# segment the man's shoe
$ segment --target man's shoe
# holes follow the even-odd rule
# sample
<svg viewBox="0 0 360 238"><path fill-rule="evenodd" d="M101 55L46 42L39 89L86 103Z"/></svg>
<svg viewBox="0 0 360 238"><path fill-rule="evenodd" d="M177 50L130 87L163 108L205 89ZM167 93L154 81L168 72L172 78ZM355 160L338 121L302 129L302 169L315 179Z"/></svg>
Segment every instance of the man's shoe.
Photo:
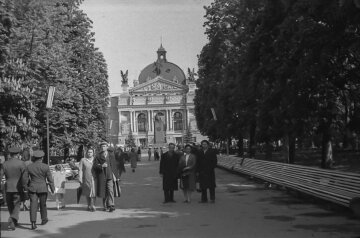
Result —
<svg viewBox="0 0 360 238"><path fill-rule="evenodd" d="M37 229L36 222L31 222L31 229L33 230Z"/></svg>
<svg viewBox="0 0 360 238"><path fill-rule="evenodd" d="M215 200L211 200L210 203L215 203Z"/></svg>
<svg viewBox="0 0 360 238"><path fill-rule="evenodd" d="M9 218L8 221L8 228L7 226L8 230L15 230L15 226L14 222L12 218Z"/></svg>
<svg viewBox="0 0 360 238"><path fill-rule="evenodd" d="M41 225L44 225L48 223L48 219L44 219L46 220L42 220Z"/></svg>
<svg viewBox="0 0 360 238"><path fill-rule="evenodd" d="M103 211L108 211L110 209L108 208L103 208Z"/></svg>
<svg viewBox="0 0 360 238"><path fill-rule="evenodd" d="M113 207L110 207L109 212L111 212L115 211L115 207L111 206Z"/></svg>
<svg viewBox="0 0 360 238"><path fill-rule="evenodd" d="M176 201L174 200L169 201L172 203L176 203Z"/></svg>
<svg viewBox="0 0 360 238"><path fill-rule="evenodd" d="M198 202L200 203L207 203L209 202L205 200L201 200L201 201Z"/></svg>
<svg viewBox="0 0 360 238"><path fill-rule="evenodd" d="M165 201L167 200L163 201L163 204L168 203L169 203L169 201Z"/></svg>

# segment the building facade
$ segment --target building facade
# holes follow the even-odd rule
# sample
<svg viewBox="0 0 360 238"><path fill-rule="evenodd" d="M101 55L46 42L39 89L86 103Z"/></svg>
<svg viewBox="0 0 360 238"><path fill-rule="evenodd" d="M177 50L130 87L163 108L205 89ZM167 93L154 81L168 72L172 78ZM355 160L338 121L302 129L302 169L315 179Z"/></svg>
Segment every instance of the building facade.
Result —
<svg viewBox="0 0 360 238"><path fill-rule="evenodd" d="M157 60L144 68L141 72L138 79L134 81L134 87L129 88L127 79L123 77L122 84L122 93L118 96L112 97L110 101L108 127L108 139L112 144L123 146L130 133L134 137L136 145L144 147L151 146L163 146L168 143L183 144L185 138L191 136L191 141L197 143L208 138L201 135L198 130L194 113L194 100L196 86L194 81L187 79L182 69L175 64L167 61L166 56L166 51L161 45L157 52Z"/></svg>

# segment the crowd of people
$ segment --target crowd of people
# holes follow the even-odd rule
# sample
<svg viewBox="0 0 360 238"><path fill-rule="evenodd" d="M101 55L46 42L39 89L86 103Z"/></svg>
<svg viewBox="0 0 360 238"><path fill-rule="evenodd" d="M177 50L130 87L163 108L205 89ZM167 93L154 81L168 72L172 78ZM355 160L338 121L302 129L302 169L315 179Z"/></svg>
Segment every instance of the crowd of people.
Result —
<svg viewBox="0 0 360 238"><path fill-rule="evenodd" d="M40 207L41 226L48 223L46 202L50 191L55 197L57 210L65 209L65 186L66 178L65 173L60 165L56 165L53 174L48 165L42 162L44 151L36 150L29 154L25 160L21 160L21 148L17 147L8 148L10 156L2 165L0 176L6 179L5 188L7 205L10 216L8 220L8 230L15 230L18 223L21 204L30 199L30 217L31 229L37 229L37 211ZM209 141L202 141L201 149L191 145L186 145L183 150L175 150L175 144L169 143L167 152L154 150L154 160L160 160L160 171L164 193L164 203L174 202L174 191L178 190L178 183L183 191L185 203L190 203L192 193L196 188L196 183L200 185L202 203L208 202L207 195L207 189L210 193L210 202L215 202L215 175L214 171L217 161L216 153L209 147ZM103 211L113 212L115 208L115 198L121 195L120 178L125 171L125 162L130 160L130 167L133 173L137 166L137 161L141 160L141 151L135 152L135 148L131 149L129 153L125 152L120 148L114 149L105 141L100 144L100 152L96 154L94 148L87 148L85 157L81 159L78 166L79 196L86 196L87 210L91 212L96 211L96 198L102 198Z"/></svg>
<svg viewBox="0 0 360 238"><path fill-rule="evenodd" d="M184 151L179 150L175 151L175 144L169 142L168 151L161 156L160 165L160 170L159 172L162 177L163 183L164 199L164 203L175 202L174 197L174 191L178 190L179 184L178 179L180 182L180 188L183 190L185 203L190 203L192 192L196 190L196 185L198 182L201 195L200 203L208 203L208 190L210 197L210 202L215 203L215 189L216 185L215 178L215 168L217 164L217 156L214 150L210 148L210 144L207 140L201 141L201 149L189 144L184 147Z"/></svg>

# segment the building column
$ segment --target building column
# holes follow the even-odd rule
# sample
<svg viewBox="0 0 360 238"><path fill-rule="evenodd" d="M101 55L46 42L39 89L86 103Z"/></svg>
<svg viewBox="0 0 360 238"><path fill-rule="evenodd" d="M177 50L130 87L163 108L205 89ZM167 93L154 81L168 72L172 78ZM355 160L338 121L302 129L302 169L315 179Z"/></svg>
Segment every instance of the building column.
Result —
<svg viewBox="0 0 360 238"><path fill-rule="evenodd" d="M134 132L137 132L138 131L137 122L138 118L137 117L137 113L138 112L134 111L134 122L135 120L134 128Z"/></svg>
<svg viewBox="0 0 360 238"><path fill-rule="evenodd" d="M119 118L119 123L118 121L119 125L118 124L119 129L118 136L121 135L122 135L122 125L121 116L121 112L122 111L118 110Z"/></svg>
<svg viewBox="0 0 360 238"><path fill-rule="evenodd" d="M186 128L190 127L189 126L190 118L189 108L187 108L186 113L186 119L187 117L186 124Z"/></svg>
<svg viewBox="0 0 360 238"><path fill-rule="evenodd" d="M152 119L153 115L153 111L151 110L149 110L149 115L150 115L149 119L150 127L150 131L153 131L153 117Z"/></svg>
<svg viewBox="0 0 360 238"><path fill-rule="evenodd" d="M171 108L169 111L170 115L169 120L170 118L170 125L172 132L174 128L173 121L173 117L172 113L173 115Z"/></svg>
<svg viewBox="0 0 360 238"><path fill-rule="evenodd" d="M135 129L135 122L134 111L131 112L132 122L132 126L131 124L132 127L131 129L133 133Z"/></svg>
<svg viewBox="0 0 360 238"><path fill-rule="evenodd" d="M147 125L147 131L151 130L150 129L150 114L149 110L146 110Z"/></svg>
<svg viewBox="0 0 360 238"><path fill-rule="evenodd" d="M171 130L170 129L169 113L169 112L168 108L167 110L166 108L166 117L167 131Z"/></svg>

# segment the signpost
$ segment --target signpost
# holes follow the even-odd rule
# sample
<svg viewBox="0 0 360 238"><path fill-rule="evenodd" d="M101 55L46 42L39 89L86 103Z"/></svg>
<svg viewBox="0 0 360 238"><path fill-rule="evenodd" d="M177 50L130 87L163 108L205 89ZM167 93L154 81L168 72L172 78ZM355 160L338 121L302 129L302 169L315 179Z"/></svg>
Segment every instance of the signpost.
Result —
<svg viewBox="0 0 360 238"><path fill-rule="evenodd" d="M49 166L50 161L49 140L49 109L53 108L52 107L53 99L55 91L55 87L53 86L49 86L47 95L46 108L47 127L47 162Z"/></svg>

